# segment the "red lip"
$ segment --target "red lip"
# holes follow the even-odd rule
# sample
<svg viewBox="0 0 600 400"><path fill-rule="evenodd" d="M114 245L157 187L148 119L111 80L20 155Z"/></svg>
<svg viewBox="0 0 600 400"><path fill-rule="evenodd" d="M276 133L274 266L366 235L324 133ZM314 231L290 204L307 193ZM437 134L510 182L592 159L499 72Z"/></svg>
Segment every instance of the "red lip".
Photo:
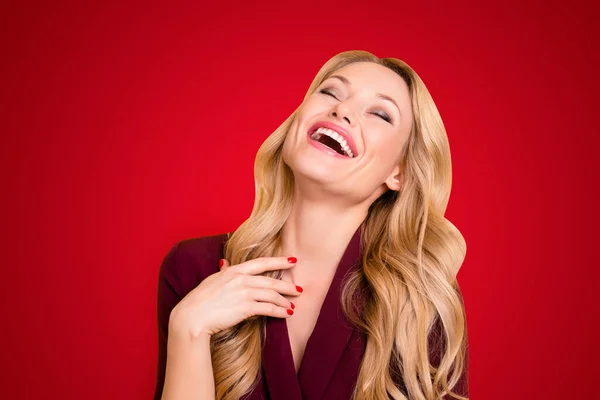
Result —
<svg viewBox="0 0 600 400"><path fill-rule="evenodd" d="M315 132L318 128L323 127L330 129L336 132L342 136L346 141L352 152L355 158L358 154L358 151L351 135L345 129L338 125L332 122L328 121L318 121L309 128L307 133L309 137Z"/></svg>

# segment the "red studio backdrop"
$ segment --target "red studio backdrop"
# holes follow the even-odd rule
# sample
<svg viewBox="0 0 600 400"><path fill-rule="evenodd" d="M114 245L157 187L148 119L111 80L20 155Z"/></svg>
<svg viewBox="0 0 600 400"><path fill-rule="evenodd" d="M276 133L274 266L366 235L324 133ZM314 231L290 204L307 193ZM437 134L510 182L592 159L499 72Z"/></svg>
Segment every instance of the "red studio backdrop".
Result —
<svg viewBox="0 0 600 400"><path fill-rule="evenodd" d="M466 305L470 349L469 376L472 399L598 399L599 319L597 241L597 216L598 108L598 9L594 2L569 1L429 2L248 2L153 4L146 2L3 2L1 9L0 109L2 200L2 328L1 397L7 399L150 399L154 390L157 349L156 314L157 271L164 255L177 240L232 231L249 216L254 198L253 161L259 146L297 107L321 65L339 51L360 49L405 60L419 73L431 92L444 120L452 149L453 189L446 216L461 230L468 244L467 256L458 276Z"/></svg>

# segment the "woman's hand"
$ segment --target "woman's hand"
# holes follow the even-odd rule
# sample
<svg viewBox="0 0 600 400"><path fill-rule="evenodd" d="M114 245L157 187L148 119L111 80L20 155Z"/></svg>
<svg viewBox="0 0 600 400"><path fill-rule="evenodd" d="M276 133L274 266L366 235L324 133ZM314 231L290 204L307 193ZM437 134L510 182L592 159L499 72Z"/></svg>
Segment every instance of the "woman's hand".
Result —
<svg viewBox="0 0 600 400"><path fill-rule="evenodd" d="M292 257L262 257L231 266L225 259L221 260L222 266L220 271L209 276L190 292L173 308L169 323L169 334L188 335L192 338L196 338L202 335L210 336L222 330L229 328L250 317L258 315L286 318L292 316L295 306L281 294L298 296L303 289L293 283L265 276L257 275L267 271L290 268L296 265L296 259Z"/></svg>

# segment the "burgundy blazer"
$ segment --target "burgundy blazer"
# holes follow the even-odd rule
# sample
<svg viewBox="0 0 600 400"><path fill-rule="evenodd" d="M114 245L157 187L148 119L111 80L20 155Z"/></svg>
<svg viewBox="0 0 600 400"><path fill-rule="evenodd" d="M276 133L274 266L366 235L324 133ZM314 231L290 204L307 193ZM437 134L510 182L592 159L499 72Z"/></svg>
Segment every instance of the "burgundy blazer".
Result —
<svg viewBox="0 0 600 400"><path fill-rule="evenodd" d="M272 399L277 400L317 400L326 399L341 400L350 399L357 379L360 364L365 350L366 336L352 327L342 311L340 297L342 284L347 273L360 265L361 256L360 235L360 226L346 248L323 304L314 329L308 341L298 374L295 370L287 328L286 319L267 317L266 337L263 349L263 364L258 383L253 391L244 396L244 400ZM173 246L163 260L159 274L157 311L158 333L158 363L154 400L160 400L163 389L167 355L168 323L171 310L186 295L208 276L219 271L218 262L223 256L223 248L227 234L182 240ZM429 353L433 365L437 366L443 349L442 336L439 324L431 339L433 344ZM468 398L468 378L466 367L454 391ZM404 388L400 381L399 387Z"/></svg>

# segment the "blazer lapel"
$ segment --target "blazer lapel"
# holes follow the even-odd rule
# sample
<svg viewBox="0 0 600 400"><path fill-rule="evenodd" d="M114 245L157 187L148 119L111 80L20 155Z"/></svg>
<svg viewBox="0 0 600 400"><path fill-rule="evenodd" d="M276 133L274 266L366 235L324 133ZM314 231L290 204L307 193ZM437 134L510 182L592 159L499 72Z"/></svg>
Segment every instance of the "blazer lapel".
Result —
<svg viewBox="0 0 600 400"><path fill-rule="evenodd" d="M302 396L300 386L297 378L285 319L271 317L267 317L265 342L263 349L263 365L266 383L269 390L270 399L275 400L302 400Z"/></svg>
<svg viewBox="0 0 600 400"><path fill-rule="evenodd" d="M360 267L362 252L361 239L362 223L352 237L337 268L336 272L321 309L315 328L308 341L298 375L299 382L305 400L320 400L323 396L339 361L355 329L344 315L341 304L341 291L346 275L354 269ZM293 364L293 360L290 349L290 358ZM282 320L284 327L286 320ZM295 372L293 365L291 371ZM285 334L287 339L287 328Z"/></svg>

